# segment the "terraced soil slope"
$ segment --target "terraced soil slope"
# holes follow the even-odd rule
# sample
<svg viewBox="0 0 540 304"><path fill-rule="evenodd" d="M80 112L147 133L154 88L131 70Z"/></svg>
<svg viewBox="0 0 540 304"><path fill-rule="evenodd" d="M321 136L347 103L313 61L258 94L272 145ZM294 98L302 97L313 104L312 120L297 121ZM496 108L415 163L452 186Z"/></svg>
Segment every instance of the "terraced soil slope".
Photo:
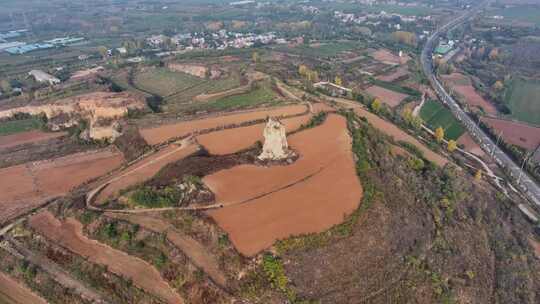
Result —
<svg viewBox="0 0 540 304"><path fill-rule="evenodd" d="M134 257L91 239L83 235L83 228L82 224L73 218L69 218L64 221L58 221L51 212L45 211L30 218L29 223L32 228L47 238L77 254L87 258L90 262L106 265L110 271L119 275L132 279L135 285L153 294L167 303L183 303L182 298L165 282L156 269L146 262L138 258Z"/></svg>

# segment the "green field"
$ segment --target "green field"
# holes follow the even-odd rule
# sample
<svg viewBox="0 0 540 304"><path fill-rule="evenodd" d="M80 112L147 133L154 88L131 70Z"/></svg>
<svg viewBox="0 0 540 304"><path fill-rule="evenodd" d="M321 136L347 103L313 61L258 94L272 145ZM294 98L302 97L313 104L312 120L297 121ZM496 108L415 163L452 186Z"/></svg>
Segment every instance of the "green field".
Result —
<svg viewBox="0 0 540 304"><path fill-rule="evenodd" d="M508 117L532 124L540 125L540 81L528 80L520 78L514 78L505 94L505 100L512 113Z"/></svg>
<svg viewBox="0 0 540 304"><path fill-rule="evenodd" d="M456 140L464 133L464 129L458 121L454 117L450 111L438 102L430 100L428 100L422 108L420 112L420 116L426 123L430 129L434 130L439 127L442 127L445 131L445 138L450 139Z"/></svg>
<svg viewBox="0 0 540 304"><path fill-rule="evenodd" d="M9 121L0 123L0 135L8 135L16 133L28 131L41 128L42 122L37 118L28 118L30 119L17 120Z"/></svg>
<svg viewBox="0 0 540 304"><path fill-rule="evenodd" d="M247 93L238 95L229 96L207 104L206 108L219 111L224 110L234 109L263 104L273 103L278 101L277 95L273 92L269 86L265 85L261 85L261 87L255 89Z"/></svg>
<svg viewBox="0 0 540 304"><path fill-rule="evenodd" d="M518 21L530 23L533 25L540 26L540 6L535 6L521 5L523 6L518 6L501 9L490 11L490 15L499 15L505 18L502 22L509 21Z"/></svg>
<svg viewBox="0 0 540 304"><path fill-rule="evenodd" d="M150 69L143 72L137 73L134 82L137 87L163 97L168 96L189 88L206 81L205 79L201 79L181 72L173 72L165 68L156 68L154 69Z"/></svg>

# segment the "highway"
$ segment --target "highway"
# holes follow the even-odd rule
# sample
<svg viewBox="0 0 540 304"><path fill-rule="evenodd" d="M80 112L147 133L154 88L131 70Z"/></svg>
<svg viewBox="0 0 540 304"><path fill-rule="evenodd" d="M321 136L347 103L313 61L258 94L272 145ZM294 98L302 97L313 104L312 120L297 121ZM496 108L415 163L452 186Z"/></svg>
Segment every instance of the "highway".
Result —
<svg viewBox="0 0 540 304"><path fill-rule="evenodd" d="M432 52L438 42L438 38L446 34L446 32L465 22L474 16L490 2L485 1L435 31L428 39L422 51L421 60L424 71L429 80L431 85L435 90L441 101L447 105L453 114L467 129L470 134L486 153L491 156L500 167L504 168L512 181L532 203L536 207L540 210L540 188L530 176L493 142L493 141L484 131L480 129L472 118L468 116L455 100L445 90L434 73L432 58Z"/></svg>

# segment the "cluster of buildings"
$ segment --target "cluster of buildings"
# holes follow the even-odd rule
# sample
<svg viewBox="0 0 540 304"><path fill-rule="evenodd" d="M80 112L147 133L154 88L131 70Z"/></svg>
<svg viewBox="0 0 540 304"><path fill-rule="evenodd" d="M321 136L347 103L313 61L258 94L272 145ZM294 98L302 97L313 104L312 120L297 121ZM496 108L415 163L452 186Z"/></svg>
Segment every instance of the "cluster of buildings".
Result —
<svg viewBox="0 0 540 304"><path fill-rule="evenodd" d="M172 47L178 50L209 49L214 49L223 50L229 48L242 48L251 47L258 43L264 45L274 43L288 43L285 39L276 37L275 33L271 32L263 34L228 32L224 29L214 33L195 33L179 34L172 37L168 37L164 35L157 35L147 38L146 43L155 48Z"/></svg>
<svg viewBox="0 0 540 304"><path fill-rule="evenodd" d="M57 38L50 40L42 42L36 43L29 43L17 41L6 41L9 39L13 39L21 36L28 31L24 29L22 30L10 31L6 33L0 33L0 52L3 51L13 55L19 55L38 50L48 49L60 46L64 46L75 43L80 42L85 39L81 37L67 37Z"/></svg>
<svg viewBox="0 0 540 304"><path fill-rule="evenodd" d="M390 19L399 19L401 22L408 23L416 22L420 20L430 20L431 16L420 17L414 16L405 16L400 14L394 13L388 13L384 11L377 13L358 15L358 16L352 13L344 13L340 11L334 11L334 18L339 20L344 23L350 23L370 25L378 26L382 21Z"/></svg>

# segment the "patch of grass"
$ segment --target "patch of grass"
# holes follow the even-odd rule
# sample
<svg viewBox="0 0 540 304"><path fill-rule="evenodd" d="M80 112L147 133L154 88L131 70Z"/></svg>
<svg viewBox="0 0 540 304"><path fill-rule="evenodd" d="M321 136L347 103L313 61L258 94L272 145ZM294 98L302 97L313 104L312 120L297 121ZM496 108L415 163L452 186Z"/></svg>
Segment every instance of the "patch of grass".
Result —
<svg viewBox="0 0 540 304"><path fill-rule="evenodd" d="M165 97L186 89L206 81L205 79L201 79L181 72L173 72L165 68L155 68L136 74L134 81L136 86L160 96Z"/></svg>
<svg viewBox="0 0 540 304"><path fill-rule="evenodd" d="M450 111L438 102L432 100L428 100L422 108L420 112L420 116L426 123L430 129L434 130L439 127L442 127L445 131L445 138L450 139L457 140L465 131L459 122L454 117Z"/></svg>
<svg viewBox="0 0 540 304"><path fill-rule="evenodd" d="M540 7L536 6L524 5L509 7L491 12L494 15L500 15L505 17L505 20L526 22L534 24L540 27Z"/></svg>
<svg viewBox="0 0 540 304"><path fill-rule="evenodd" d="M395 92L413 96L418 97L422 96L420 95L422 94L418 91L407 87L403 87L393 83L380 80L376 79L372 79L372 84Z"/></svg>
<svg viewBox="0 0 540 304"><path fill-rule="evenodd" d="M206 105L206 108L219 111L224 110L240 108L244 107L277 102L278 100L277 96L268 85L263 84L248 93L237 95L229 96L210 103Z"/></svg>
<svg viewBox="0 0 540 304"><path fill-rule="evenodd" d="M538 100L538 96L540 96L540 81L530 80L519 78L514 78L511 83L505 94L505 102L511 110L512 114L508 115L512 118L529 123L540 125L540 100Z"/></svg>
<svg viewBox="0 0 540 304"><path fill-rule="evenodd" d="M156 190L149 187L143 187L136 190L130 197L130 201L138 205L143 206L149 208L156 208L169 207L177 205L181 198L181 191L174 187L166 187L163 189Z"/></svg>
<svg viewBox="0 0 540 304"><path fill-rule="evenodd" d="M2 122L0 124L0 135L8 135L28 131L42 128L43 123L40 119L36 117L32 117L32 118Z"/></svg>

